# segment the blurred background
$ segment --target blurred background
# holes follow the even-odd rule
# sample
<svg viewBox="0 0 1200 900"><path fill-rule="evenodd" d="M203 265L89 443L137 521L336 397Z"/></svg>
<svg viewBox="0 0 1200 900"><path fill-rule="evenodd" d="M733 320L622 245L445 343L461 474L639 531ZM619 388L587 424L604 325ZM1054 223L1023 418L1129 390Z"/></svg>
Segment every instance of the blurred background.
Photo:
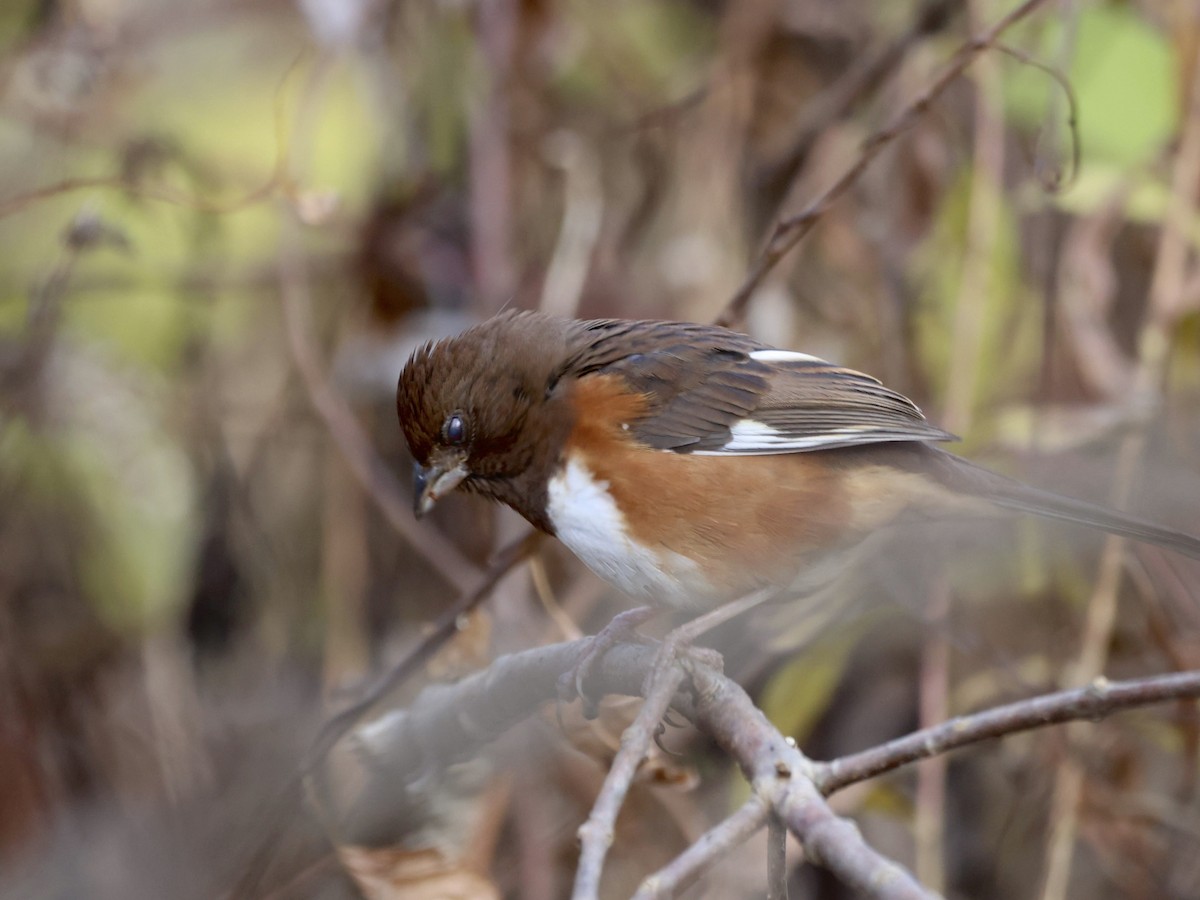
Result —
<svg viewBox="0 0 1200 900"><path fill-rule="evenodd" d="M277 805L319 723L402 656L525 526L511 513L453 496L418 526L408 514L410 464L394 418L393 385L411 349L512 305L569 315L714 319L733 295L780 216L800 211L859 157L865 139L928 89L959 47L1013 7L1008 1L622 0L4 0L0 27L0 895L28 897L551 897L567 892L576 853L574 835L605 772L631 704L608 703L598 723L532 719L472 762L405 789L362 821L345 814L372 775L362 755L336 753L330 785L286 816ZM1195 100L1200 14L1191 2L1052 0L1033 12L891 144L753 295L742 326L761 338L866 370L917 400L932 419L964 437L960 452L1019 477L1200 534L1200 270L1196 255L1200 133ZM845 590L844 614L725 636L730 666L781 728L822 759L859 749L947 716L1066 685L1200 666L1200 564L1137 546L1123 559L1094 535L1021 521L914 540ZM1193 897L1200 893L1197 708L1185 703L1126 714L1101 724L1025 735L843 792L836 800L875 844L954 897ZM391 702L486 665L495 655L597 630L624 602L548 543ZM607 889L623 897L745 797L745 785L709 743L680 727L646 768L618 828ZM765 881L761 839L732 854L687 897L759 896ZM793 896L842 896L816 870L794 875Z"/></svg>

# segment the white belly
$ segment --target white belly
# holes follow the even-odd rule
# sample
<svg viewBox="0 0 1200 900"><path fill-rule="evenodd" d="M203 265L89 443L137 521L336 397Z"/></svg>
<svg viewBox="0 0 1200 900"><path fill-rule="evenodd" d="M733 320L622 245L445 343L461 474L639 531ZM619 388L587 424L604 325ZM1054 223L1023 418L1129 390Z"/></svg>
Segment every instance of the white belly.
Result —
<svg viewBox="0 0 1200 900"><path fill-rule="evenodd" d="M652 548L631 538L624 517L609 492L607 482L595 478L581 460L572 457L549 482L548 515L559 539L602 579L639 601L683 608L704 608L711 603L711 586L691 560L665 547Z"/></svg>

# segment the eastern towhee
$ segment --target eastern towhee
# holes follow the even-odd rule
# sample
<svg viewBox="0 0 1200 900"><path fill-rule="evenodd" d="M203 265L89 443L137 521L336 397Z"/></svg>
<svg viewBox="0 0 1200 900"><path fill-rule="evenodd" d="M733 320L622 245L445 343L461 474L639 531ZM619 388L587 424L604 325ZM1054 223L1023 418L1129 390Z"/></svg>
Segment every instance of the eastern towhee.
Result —
<svg viewBox="0 0 1200 900"><path fill-rule="evenodd" d="M777 349L720 327L678 322L562 319L532 312L507 312L452 338L420 348L403 369L398 384L398 418L417 464L414 502L418 517L456 486L507 504L537 527L557 537L600 577L641 602L702 611L765 588L796 589L809 570L907 514L971 513L998 506L1112 532L1200 558L1200 539L1105 508L1030 487L974 465L935 446L954 437L928 422L913 402L869 376L799 352Z"/></svg>

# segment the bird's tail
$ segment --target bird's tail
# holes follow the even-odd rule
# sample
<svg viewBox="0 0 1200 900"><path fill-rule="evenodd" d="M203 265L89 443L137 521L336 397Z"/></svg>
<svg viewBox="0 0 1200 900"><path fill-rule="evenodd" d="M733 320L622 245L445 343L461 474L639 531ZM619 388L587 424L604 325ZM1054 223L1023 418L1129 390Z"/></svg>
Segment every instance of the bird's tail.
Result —
<svg viewBox="0 0 1200 900"><path fill-rule="evenodd" d="M1076 524L1159 546L1200 560L1200 538L1109 508L1033 487L991 471L936 448L929 448L935 455L933 470L939 481L955 490L980 497L1000 507Z"/></svg>

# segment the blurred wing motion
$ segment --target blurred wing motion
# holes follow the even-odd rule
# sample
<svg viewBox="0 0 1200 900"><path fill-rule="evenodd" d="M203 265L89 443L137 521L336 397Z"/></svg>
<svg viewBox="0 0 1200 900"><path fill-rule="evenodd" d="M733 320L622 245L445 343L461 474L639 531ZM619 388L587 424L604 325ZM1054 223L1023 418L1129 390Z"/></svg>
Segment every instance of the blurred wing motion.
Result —
<svg viewBox="0 0 1200 900"><path fill-rule="evenodd" d="M1200 538L1112 509L1030 486L1006 477L936 448L924 448L923 467L940 482L955 490L975 495L1003 508L1076 524L1160 546L1200 560Z"/></svg>

